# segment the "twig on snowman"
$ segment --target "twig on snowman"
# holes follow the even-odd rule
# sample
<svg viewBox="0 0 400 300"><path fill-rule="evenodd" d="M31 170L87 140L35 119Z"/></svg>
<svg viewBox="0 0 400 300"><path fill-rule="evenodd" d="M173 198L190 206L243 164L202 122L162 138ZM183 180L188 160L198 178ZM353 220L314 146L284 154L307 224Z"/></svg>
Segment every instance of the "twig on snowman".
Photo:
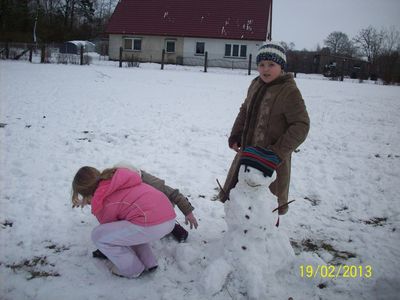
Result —
<svg viewBox="0 0 400 300"><path fill-rule="evenodd" d="M279 209L287 206L291 203L295 201L296 200L292 200L284 204L279 206L272 211L273 212L277 211Z"/></svg>
<svg viewBox="0 0 400 300"><path fill-rule="evenodd" d="M223 188L217 178L216 180L218 185L220 189L223 193L227 200L230 200L229 196L227 194Z"/></svg>

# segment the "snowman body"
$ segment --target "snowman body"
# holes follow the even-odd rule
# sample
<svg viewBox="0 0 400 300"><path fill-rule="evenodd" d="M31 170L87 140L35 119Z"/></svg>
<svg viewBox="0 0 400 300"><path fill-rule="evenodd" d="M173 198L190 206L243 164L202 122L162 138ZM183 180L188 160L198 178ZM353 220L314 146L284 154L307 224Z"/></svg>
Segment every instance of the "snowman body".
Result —
<svg viewBox="0 0 400 300"><path fill-rule="evenodd" d="M238 183L230 193L230 200L225 203L226 222L229 228L224 238L225 256L231 263L233 270L231 277L242 289L249 299L261 299L266 295L273 296L268 293L270 283L265 281L291 262L294 256L294 252L287 237L276 225L278 218L278 211L272 212L277 206L277 199L270 191L268 186L275 178L275 174L271 177L264 177L263 173L256 169L242 165L239 170Z"/></svg>

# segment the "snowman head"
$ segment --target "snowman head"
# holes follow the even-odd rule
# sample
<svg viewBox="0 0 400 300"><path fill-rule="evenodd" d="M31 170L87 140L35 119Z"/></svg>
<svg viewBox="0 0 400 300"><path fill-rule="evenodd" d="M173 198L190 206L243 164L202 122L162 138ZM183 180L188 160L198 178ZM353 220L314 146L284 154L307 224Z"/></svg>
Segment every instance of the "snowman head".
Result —
<svg viewBox="0 0 400 300"><path fill-rule="evenodd" d="M267 186L274 181L276 177L275 172L271 177L267 176L263 176L265 175L260 171L259 170L249 166L241 165L240 168L238 175L238 182L243 183L251 188L265 187Z"/></svg>
<svg viewBox="0 0 400 300"><path fill-rule="evenodd" d="M267 181L267 184L275 179L274 172L277 168L281 162L281 160L273 151L259 147L254 147L251 146L244 148L241 154L240 163L239 181L246 181L250 186L250 181L254 185L262 184L263 186Z"/></svg>

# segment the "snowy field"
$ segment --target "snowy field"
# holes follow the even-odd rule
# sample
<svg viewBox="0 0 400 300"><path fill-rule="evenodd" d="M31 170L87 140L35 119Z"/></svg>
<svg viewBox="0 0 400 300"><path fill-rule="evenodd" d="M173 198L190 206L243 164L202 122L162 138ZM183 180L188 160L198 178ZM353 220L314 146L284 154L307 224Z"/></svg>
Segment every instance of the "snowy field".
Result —
<svg viewBox="0 0 400 300"><path fill-rule="evenodd" d="M0 61L0 299L108 299L182 299L189 300L212 299L246 299L246 295L218 265L212 267L227 245L222 244L227 228L223 203L210 201L216 194L216 178L223 182L234 153L227 147L227 138L250 82L256 75L247 76L246 71L214 69L205 74L198 68L167 66L162 72L156 64L144 64L137 68L117 68L115 63L88 66L31 64L26 62ZM311 128L307 141L294 153L290 198L296 200L290 207L288 214L281 218L281 229L289 238L298 258L308 255L336 268L346 265L357 266L357 272L348 277L326 278L327 274L318 273L313 279L301 274L301 262L285 279L278 282L268 273L262 280L277 283L284 292L276 299L396 299L400 293L400 87L378 85L370 83L324 81L320 76L299 76L296 80L305 100L311 118ZM103 169L122 161L129 162L166 180L167 184L180 189L196 208L194 212L199 221L199 229L190 231L187 243L178 244L170 235L152 245L159 261L159 270L135 280L113 277L104 261L90 257L94 247L90 239L90 232L97 222L88 209L72 209L70 201L72 177L81 166L90 165ZM366 266L370 266L372 274L366 278ZM178 221L183 222L183 216L177 209Z"/></svg>

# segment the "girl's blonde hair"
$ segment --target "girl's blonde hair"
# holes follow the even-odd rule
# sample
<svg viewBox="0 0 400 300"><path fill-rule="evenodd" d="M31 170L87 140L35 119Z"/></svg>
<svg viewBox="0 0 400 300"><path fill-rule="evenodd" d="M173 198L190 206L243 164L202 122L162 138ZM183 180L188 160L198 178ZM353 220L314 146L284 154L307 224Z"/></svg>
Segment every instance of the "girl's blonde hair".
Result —
<svg viewBox="0 0 400 300"><path fill-rule="evenodd" d="M73 180L72 185L72 201L73 207L83 207L88 204L90 204L91 198L97 188L100 181L103 180L111 179L115 172L117 168L112 168L106 169L102 172L93 167L88 166L84 166L78 170Z"/></svg>

